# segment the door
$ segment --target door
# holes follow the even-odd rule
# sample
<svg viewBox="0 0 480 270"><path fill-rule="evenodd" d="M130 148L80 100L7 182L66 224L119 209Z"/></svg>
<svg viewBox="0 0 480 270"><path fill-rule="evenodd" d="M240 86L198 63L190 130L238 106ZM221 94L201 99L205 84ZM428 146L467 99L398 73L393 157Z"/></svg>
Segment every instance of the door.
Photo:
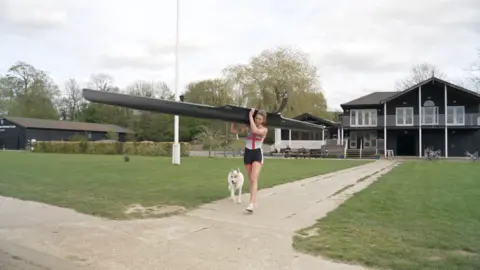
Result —
<svg viewBox="0 0 480 270"><path fill-rule="evenodd" d="M416 148L416 138L413 134L405 133L403 134L402 134L397 137L396 148L396 155L401 156L415 156L417 155Z"/></svg>
<svg viewBox="0 0 480 270"><path fill-rule="evenodd" d="M363 140L363 148L376 148L377 144L377 131L368 131L364 133Z"/></svg>
<svg viewBox="0 0 480 270"><path fill-rule="evenodd" d="M351 131L350 134L349 144L349 148L356 149L358 144L357 143L357 132L355 131Z"/></svg>
<svg viewBox="0 0 480 270"><path fill-rule="evenodd" d="M363 148L370 148L371 146L371 133L367 131L367 133L366 131L363 137Z"/></svg>

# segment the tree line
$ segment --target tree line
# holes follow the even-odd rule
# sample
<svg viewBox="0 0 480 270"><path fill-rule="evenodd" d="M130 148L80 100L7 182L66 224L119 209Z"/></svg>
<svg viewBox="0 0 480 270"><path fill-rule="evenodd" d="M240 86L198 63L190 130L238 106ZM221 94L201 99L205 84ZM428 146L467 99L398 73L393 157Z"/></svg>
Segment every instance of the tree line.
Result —
<svg viewBox="0 0 480 270"><path fill-rule="evenodd" d="M170 100L174 100L174 93L165 82L138 80L122 88L115 85L113 77L108 74L100 73L92 74L87 85L80 85L74 77L60 85L55 82L47 72L25 62L19 61L11 66L5 74L0 74L0 115L96 123L113 124L129 128L134 131L136 140L173 141L173 116L164 114L140 111L109 105L87 102L82 96L81 89L86 87L101 91L123 93ZM285 90L289 95L289 103L284 112L286 116L291 117L307 112L330 119L334 118L337 113L327 111L327 104L321 89L316 67L310 64L308 55L301 51L281 47L264 51L252 58L248 63L224 67L220 77L188 83L183 94L186 101L191 102L212 105L232 104L241 106L263 108L268 111L273 111L280 103L282 94ZM207 127L219 132L228 133L225 123L218 121L181 117L180 126L180 141L190 141Z"/></svg>
<svg viewBox="0 0 480 270"><path fill-rule="evenodd" d="M99 73L92 74L87 85L80 85L74 77L59 85L44 71L25 62L19 61L11 66L5 74L0 74L0 115L109 124L114 124L132 129L135 133L134 140L173 141L173 116L150 112L140 112L125 108L103 104L91 103L83 99L81 89L86 87L101 91L123 93L163 99L174 100L174 94L165 82L138 80L122 88L115 85L113 77L107 74ZM189 102L213 105L231 104L240 106L262 108L268 111L275 111L280 104L282 93L286 91L289 96L289 102L283 113L288 118L307 112L327 119L338 120L339 111L327 111L327 102L321 90L320 80L315 66L310 63L309 56L300 50L281 47L263 51L250 59L249 63L226 66L219 77L189 83L183 93L185 100ZM180 119L180 141L191 141L199 134L205 134L206 129L216 134L224 134L228 136L229 129L224 122L184 117ZM413 67L410 75L397 86L403 88L434 74L444 76L435 66L424 63ZM480 88L480 65L472 67L473 76L469 77L470 85Z"/></svg>

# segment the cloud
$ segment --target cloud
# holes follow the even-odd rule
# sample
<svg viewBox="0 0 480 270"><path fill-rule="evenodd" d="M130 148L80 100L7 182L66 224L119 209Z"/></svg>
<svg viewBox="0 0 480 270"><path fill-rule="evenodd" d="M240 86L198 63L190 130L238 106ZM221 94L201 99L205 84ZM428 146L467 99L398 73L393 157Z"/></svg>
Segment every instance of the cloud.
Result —
<svg viewBox="0 0 480 270"><path fill-rule="evenodd" d="M30 0L3 0L0 4L0 25L4 26L0 30L23 35L56 28L66 24L68 15L64 5L63 5L61 0L44 0L40 1Z"/></svg>
<svg viewBox="0 0 480 270"><path fill-rule="evenodd" d="M163 69L174 65L176 48L176 44L170 43L152 43L147 40L143 43L138 42L134 43L112 44L100 58L99 62L100 66L112 69L123 68L129 68L152 69L154 70ZM179 41L179 54L185 55L194 54L206 48L198 43L185 42Z"/></svg>
<svg viewBox="0 0 480 270"><path fill-rule="evenodd" d="M329 68L335 68L351 72L369 73L372 72L396 72L407 69L409 66L403 61L394 57L391 57L391 53L387 50L391 45L387 43L373 42L364 41L366 42L352 42L343 46L338 47L324 53L319 56L318 63L323 66L329 66Z"/></svg>
<svg viewBox="0 0 480 270"><path fill-rule="evenodd" d="M480 43L480 6L477 0L374 0L354 1L348 0L328 1L306 0L291 1L255 0L230 1L218 0L180 0L180 85L182 89L192 81L220 75L223 68L232 64L245 63L263 50L278 46L294 46L307 52L319 70L321 83L330 107L337 107L351 98L368 92L393 90L395 81L404 77L414 63L428 62L433 64L453 78L461 78L465 69L477 56L476 48ZM175 75L176 1L138 0L134 2L107 0L0 0L0 70L5 70L17 60L23 60L49 72L60 83L69 78L77 78L81 81L93 73L106 72L114 77L119 86L124 86L138 79L166 81L172 89Z"/></svg>

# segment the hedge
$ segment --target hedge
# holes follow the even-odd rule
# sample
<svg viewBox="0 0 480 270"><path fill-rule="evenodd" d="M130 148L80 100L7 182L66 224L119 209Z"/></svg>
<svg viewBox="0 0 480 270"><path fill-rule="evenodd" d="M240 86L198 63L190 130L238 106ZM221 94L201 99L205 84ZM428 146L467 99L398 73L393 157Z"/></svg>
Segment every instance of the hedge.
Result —
<svg viewBox="0 0 480 270"><path fill-rule="evenodd" d="M106 155L123 154L143 156L171 156L173 143L171 142L106 142L84 141L37 141L33 146L33 152L42 153L60 153L83 154L102 154ZM181 156L189 156L190 152L190 143L180 143L181 151Z"/></svg>

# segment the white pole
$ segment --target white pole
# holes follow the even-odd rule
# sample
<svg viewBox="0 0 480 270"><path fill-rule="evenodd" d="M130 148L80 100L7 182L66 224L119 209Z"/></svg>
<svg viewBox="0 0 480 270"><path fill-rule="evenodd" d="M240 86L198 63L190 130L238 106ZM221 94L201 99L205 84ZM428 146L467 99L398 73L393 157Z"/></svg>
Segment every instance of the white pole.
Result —
<svg viewBox="0 0 480 270"><path fill-rule="evenodd" d="M280 149L282 143L281 134L281 129L277 129L279 128L275 129L275 142L274 144L276 149Z"/></svg>
<svg viewBox="0 0 480 270"><path fill-rule="evenodd" d="M179 101L179 33L180 11L180 0L177 0L176 15L176 31L175 66L175 101ZM180 155L179 132L179 116L175 114L174 119L174 142L172 150L172 163L176 165L180 165Z"/></svg>
<svg viewBox="0 0 480 270"><path fill-rule="evenodd" d="M385 101L384 106L384 124L383 122L384 128L384 156L386 159L387 155L387 104Z"/></svg>
<svg viewBox="0 0 480 270"><path fill-rule="evenodd" d="M422 98L421 100L422 92L422 88L420 85L419 87L418 101L418 105L419 115L418 113L419 119L419 130L418 128L419 134L419 156L421 159L422 155L422 147L423 149L422 143L423 145L422 138Z"/></svg>
<svg viewBox="0 0 480 270"><path fill-rule="evenodd" d="M292 134L290 129L289 131L289 139L288 146L291 147Z"/></svg>
<svg viewBox="0 0 480 270"><path fill-rule="evenodd" d="M444 120L445 128L444 126L445 138L445 149L444 154L445 158L448 158L448 125L447 121L448 113L448 104L447 99L448 101L447 94L447 86L445 83L444 90Z"/></svg>

